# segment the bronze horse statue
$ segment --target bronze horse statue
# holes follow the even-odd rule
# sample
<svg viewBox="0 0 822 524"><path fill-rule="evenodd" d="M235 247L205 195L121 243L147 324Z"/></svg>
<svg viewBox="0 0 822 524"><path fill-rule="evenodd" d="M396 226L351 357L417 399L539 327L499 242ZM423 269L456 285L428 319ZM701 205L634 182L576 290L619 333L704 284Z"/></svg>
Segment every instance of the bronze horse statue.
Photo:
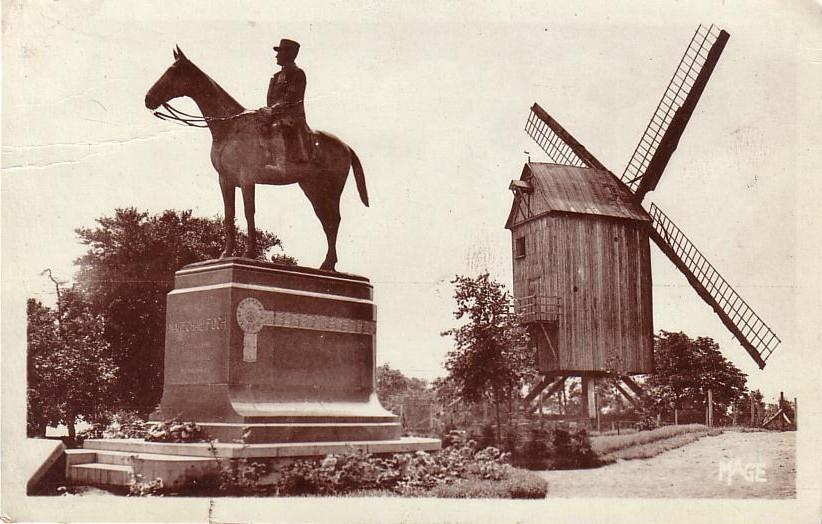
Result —
<svg viewBox="0 0 822 524"><path fill-rule="evenodd" d="M270 116L266 117L263 111L248 111L214 81L187 58L177 46L173 53L175 61L148 91L145 98L145 105L157 115L168 117L193 125L198 121L208 127L212 135L211 161L218 174L224 204L225 220L225 243L221 258L232 255L235 247L234 228L236 187L242 191L248 234L248 243L244 256L253 258L256 247L256 233L254 221L255 203L255 184L283 185L297 183L310 201L327 237L328 250L320 269L334 271L337 260L336 241L340 220L339 203L348 174L352 168L360 200L368 207L368 198L362 166L355 152L338 138L328 133L317 131L312 133L312 157L309 162L296 164L286 162L285 147L282 136L270 131ZM177 97L190 97L202 112L202 117L193 117L171 107L168 102ZM162 105L171 115L158 114L157 110Z"/></svg>

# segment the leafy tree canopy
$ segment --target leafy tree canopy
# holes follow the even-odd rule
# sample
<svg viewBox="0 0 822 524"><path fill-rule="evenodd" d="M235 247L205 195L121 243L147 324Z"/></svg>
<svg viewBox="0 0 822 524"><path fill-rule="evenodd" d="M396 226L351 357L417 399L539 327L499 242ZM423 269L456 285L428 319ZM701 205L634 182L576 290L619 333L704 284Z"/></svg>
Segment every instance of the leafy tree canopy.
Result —
<svg viewBox="0 0 822 524"><path fill-rule="evenodd" d="M485 273L474 278L458 276L451 282L456 285L454 297L458 305L454 315L457 320L465 320L462 325L444 332L442 336L453 336L455 347L448 354L445 364L448 373L447 380L452 383L455 394L464 402L491 401L497 409L497 423L499 435L499 408L502 403L518 397L525 383L536 375L534 349L529 344L527 332L520 324L518 316L513 312L511 296L501 284L490 279L489 274Z"/></svg>
<svg viewBox="0 0 822 524"><path fill-rule="evenodd" d="M655 338L655 373L648 376L645 382L646 390L659 406L680 409L691 407L704 406L708 389L712 390L713 400L718 410L723 411L746 394L746 375L736 367L722 355L716 342L709 337L699 337L693 340L685 334L662 331Z"/></svg>
<svg viewBox="0 0 822 524"><path fill-rule="evenodd" d="M404 399L408 396L431 395L433 398L433 393L428 390L428 382L419 378L406 376L400 371L391 367L388 363L376 367L377 388L377 395L384 407L396 413L398 413Z"/></svg>
<svg viewBox="0 0 822 524"><path fill-rule="evenodd" d="M68 289L59 294L57 312L32 299L27 301L27 335L28 349L27 358L28 388L27 392L28 432L30 436L43 436L47 425L66 424L71 438L75 438L75 423L79 419L91 422L99 420L104 414L112 410L114 400L112 393L117 369L111 354L111 347L103 336L104 324L102 316L95 314L76 289Z"/></svg>
<svg viewBox="0 0 822 524"><path fill-rule="evenodd" d="M186 264L219 257L223 244L223 222L220 217L206 218L193 217L191 210L182 211L168 210L154 215L132 208L116 209L114 215L98 218L96 227L76 229L81 242L89 247L87 253L75 261L80 268L76 276L77 284L89 300L93 311L105 318L105 338L114 350L114 358L119 368L116 393L124 408L136 409L148 414L159 401L162 388L166 294L173 289L174 272ZM257 258L285 264L295 264L296 260L281 253L269 254L277 248L283 248L280 239L272 233L260 231L257 237ZM243 251L247 237L235 227L238 253Z"/></svg>

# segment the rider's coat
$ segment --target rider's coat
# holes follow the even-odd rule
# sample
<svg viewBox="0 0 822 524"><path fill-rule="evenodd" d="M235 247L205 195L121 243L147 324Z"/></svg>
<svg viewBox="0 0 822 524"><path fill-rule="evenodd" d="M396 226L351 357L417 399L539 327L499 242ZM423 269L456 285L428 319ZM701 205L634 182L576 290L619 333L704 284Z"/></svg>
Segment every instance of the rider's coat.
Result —
<svg viewBox="0 0 822 524"><path fill-rule="evenodd" d="M306 75L296 64L291 63L283 66L281 70L273 75L269 83L267 98L267 106L276 108L281 111L283 116L305 120L304 97L306 86Z"/></svg>

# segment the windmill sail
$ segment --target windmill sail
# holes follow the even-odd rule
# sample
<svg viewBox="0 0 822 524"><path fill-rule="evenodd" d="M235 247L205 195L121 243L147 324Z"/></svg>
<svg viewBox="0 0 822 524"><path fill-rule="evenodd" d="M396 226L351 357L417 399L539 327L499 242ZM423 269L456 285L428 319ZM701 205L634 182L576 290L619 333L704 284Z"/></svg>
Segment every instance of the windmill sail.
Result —
<svg viewBox="0 0 822 524"><path fill-rule="evenodd" d="M608 171L598 160L567 131L543 109L536 103L534 103L525 126L525 130L543 150L555 164L559 164L580 167L590 167Z"/></svg>
<svg viewBox="0 0 822 524"><path fill-rule="evenodd" d="M775 334L715 269L685 235L655 204L651 204L649 212L652 219L651 237L660 248L685 276L698 293L714 310L725 325L734 335L760 368L764 368L765 362L781 342Z"/></svg>
<svg viewBox="0 0 822 524"><path fill-rule="evenodd" d="M700 25L694 34L636 148L621 177L622 182L637 195L638 202L642 200L647 192L655 188L669 160L676 149L680 138L715 67L729 37L728 33L713 26L707 27Z"/></svg>

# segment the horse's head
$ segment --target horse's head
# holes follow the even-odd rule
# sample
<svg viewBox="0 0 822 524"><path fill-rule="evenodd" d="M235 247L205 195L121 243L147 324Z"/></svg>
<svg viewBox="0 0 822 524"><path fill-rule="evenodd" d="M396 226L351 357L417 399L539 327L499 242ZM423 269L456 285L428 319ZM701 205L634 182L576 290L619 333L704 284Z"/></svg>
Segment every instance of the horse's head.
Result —
<svg viewBox="0 0 822 524"><path fill-rule="evenodd" d="M185 96L191 96L193 91L194 77L198 70L187 58L178 46L174 49L173 54L175 61L155 83L149 90L145 97L145 104L148 109L154 110L162 104L167 102L175 98Z"/></svg>

